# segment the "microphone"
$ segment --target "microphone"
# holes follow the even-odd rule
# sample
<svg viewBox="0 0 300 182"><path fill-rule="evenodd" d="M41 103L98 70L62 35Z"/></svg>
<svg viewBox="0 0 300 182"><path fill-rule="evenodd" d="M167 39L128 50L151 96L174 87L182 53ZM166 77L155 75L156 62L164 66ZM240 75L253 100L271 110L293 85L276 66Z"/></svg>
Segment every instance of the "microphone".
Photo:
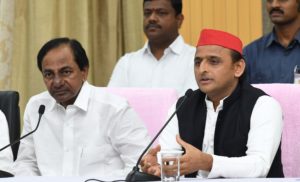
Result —
<svg viewBox="0 0 300 182"><path fill-rule="evenodd" d="M181 102L174 112L170 117L159 131L155 136L144 150L137 161L136 165L133 167L132 171L128 174L126 178L126 182L145 181L160 181L161 179L160 177L139 171L139 167L138 166L142 159L142 158L157 138L165 128L178 111L183 105L188 98L192 95L193 91L192 89L188 89L185 93L185 94Z"/></svg>
<svg viewBox="0 0 300 182"><path fill-rule="evenodd" d="M38 122L35 129L18 139L11 143L5 146L0 149L0 152L8 147L12 146L21 141L21 140L35 132L38 128L40 123L41 118L44 113L45 109L45 106L44 105L40 105L38 112L39 114ZM7 172L3 171L0 170L0 178L3 177L13 177L13 175Z"/></svg>

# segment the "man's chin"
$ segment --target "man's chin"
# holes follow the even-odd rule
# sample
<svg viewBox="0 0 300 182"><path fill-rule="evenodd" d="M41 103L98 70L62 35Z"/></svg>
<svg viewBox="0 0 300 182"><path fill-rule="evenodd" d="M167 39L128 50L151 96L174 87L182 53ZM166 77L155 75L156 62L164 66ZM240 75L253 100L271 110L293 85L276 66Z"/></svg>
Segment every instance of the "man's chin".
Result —
<svg viewBox="0 0 300 182"><path fill-rule="evenodd" d="M67 101L65 99L55 98L56 102L62 104L60 103L65 103Z"/></svg>
<svg viewBox="0 0 300 182"><path fill-rule="evenodd" d="M158 32L156 31L150 31L152 32L147 32L147 34L146 34L148 39L151 40L160 40L161 38Z"/></svg>
<svg viewBox="0 0 300 182"><path fill-rule="evenodd" d="M205 93L206 95L210 90L211 89L201 86L199 87L199 88L201 92Z"/></svg>
<svg viewBox="0 0 300 182"><path fill-rule="evenodd" d="M74 96L74 94L70 92L63 92L65 93L60 92L58 93L54 93L50 95L56 100L56 102L64 106L70 105L74 103L77 97L77 95Z"/></svg>
<svg viewBox="0 0 300 182"><path fill-rule="evenodd" d="M290 20L292 21L284 20L283 19L278 17L279 18L275 18L271 19L271 22L276 25L280 25L279 26L281 25L282 26L290 24L290 23L294 21Z"/></svg>
<svg viewBox="0 0 300 182"><path fill-rule="evenodd" d="M282 24L283 23L281 19L277 18L272 18L270 19L273 24Z"/></svg>

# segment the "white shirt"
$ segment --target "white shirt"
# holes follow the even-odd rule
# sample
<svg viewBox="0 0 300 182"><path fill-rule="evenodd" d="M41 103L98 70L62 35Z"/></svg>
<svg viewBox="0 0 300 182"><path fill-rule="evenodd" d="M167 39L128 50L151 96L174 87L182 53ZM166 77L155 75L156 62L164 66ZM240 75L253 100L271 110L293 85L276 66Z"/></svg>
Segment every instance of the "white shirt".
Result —
<svg viewBox="0 0 300 182"><path fill-rule="evenodd" d="M174 42L166 49L165 49L163 57L158 60L152 54L148 43L145 44L143 48L135 52L126 54L122 57L120 59L115 67L109 83L107 87L136 87L159 88L172 88L176 89L179 95L184 95L185 91L190 88L197 89L197 85L194 74L194 64L195 48L185 43L182 36L178 36Z"/></svg>
<svg viewBox="0 0 300 182"><path fill-rule="evenodd" d="M0 170L8 172L11 172L11 170L13 162L13 156L11 147L9 147L4 150L0 152ZM0 111L0 148L4 147L5 146L10 143L9 137L8 124L5 116L1 110Z"/></svg>
<svg viewBox="0 0 300 182"><path fill-rule="evenodd" d="M223 109L223 99L214 111L213 105L210 100L206 100L207 110L207 116L203 144L203 152L212 154L213 158L213 164L210 172L202 171L200 170L197 177L203 177L214 178L223 177L228 178L251 177L266 177L268 173L280 143L283 125L282 116L282 111L279 103L271 97L267 96L260 96L253 109L250 120L250 129L248 136L246 156L240 157L227 157L214 155L214 138L216 122L219 111ZM163 149L181 149L181 146L177 143L175 137L179 133L177 116L176 118L175 116L163 132L160 138L160 143ZM175 105L171 108L170 113L173 113L175 109Z"/></svg>
<svg viewBox="0 0 300 182"><path fill-rule="evenodd" d="M14 166L16 175L75 176L125 176L132 168L135 164L139 156L150 140L145 127L137 115L124 99L106 92L85 82L73 106L69 105L66 109L55 101L47 91L32 97L29 101L26 107L24 115L24 124L23 135L31 131L36 127L38 118L38 108L43 103L46 107L45 112L41 119L40 126L34 134L21 141L18 158Z"/></svg>

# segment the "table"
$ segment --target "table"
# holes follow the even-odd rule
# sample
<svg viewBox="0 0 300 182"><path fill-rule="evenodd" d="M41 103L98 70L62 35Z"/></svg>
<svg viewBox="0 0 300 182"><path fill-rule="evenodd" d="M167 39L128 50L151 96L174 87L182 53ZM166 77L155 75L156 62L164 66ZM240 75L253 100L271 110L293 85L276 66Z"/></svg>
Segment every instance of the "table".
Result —
<svg viewBox="0 0 300 182"><path fill-rule="evenodd" d="M0 182L84 182L88 179L90 178L86 177L54 177L39 176L35 177L22 177L4 178L0 178ZM256 178L250 179L246 178L234 179L204 179L188 178L190 179L185 178L181 178L180 182L185 182L185 181L189 182L192 181L211 182L300 182L300 178ZM107 180L113 180L111 179L104 179L106 178L95 177L96 179ZM91 181L89 182L93 182L95 181Z"/></svg>

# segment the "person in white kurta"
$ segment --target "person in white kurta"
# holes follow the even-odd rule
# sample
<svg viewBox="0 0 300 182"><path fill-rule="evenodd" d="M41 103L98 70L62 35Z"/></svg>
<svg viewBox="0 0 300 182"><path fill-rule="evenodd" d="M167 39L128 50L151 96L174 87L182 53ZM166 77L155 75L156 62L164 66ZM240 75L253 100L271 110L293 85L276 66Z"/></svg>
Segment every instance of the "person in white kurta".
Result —
<svg viewBox="0 0 300 182"><path fill-rule="evenodd" d="M180 174L187 177L210 178L246 178L269 177L284 177L280 155L281 151L280 145L283 123L282 109L277 101L260 90L252 86L244 80L245 62L242 56L242 43L239 38L229 33L218 30L208 29L202 29L198 43L195 58L195 74L199 89L192 92L183 105L179 110L175 105L171 108L169 115L177 110L176 114L162 133L160 139L160 145L150 150L147 155L142 158L141 165L143 171L159 176L161 172L160 166L157 162L157 151L175 149L180 150L184 149L185 153L180 158ZM177 106L184 100L182 96L177 103Z"/></svg>
<svg viewBox="0 0 300 182"><path fill-rule="evenodd" d="M247 156L239 157L230 157L215 155L214 152L214 139L217 120L219 113L223 108L223 98L221 101L216 110L215 110L211 101L206 98L207 115L204 138L203 141L202 152L204 152L212 155L213 159L213 163L211 171L199 170L197 177L200 178L215 178L224 177L228 178L247 177L266 177L273 160L275 156L280 143L283 126L282 117L282 111L279 103L273 98L269 96L261 96L255 105L252 113L250 122L251 128L248 135L247 149ZM162 133L159 141L162 150L182 150L182 146L177 143L176 139L176 135L179 135L178 119L176 115ZM175 111L175 104L170 110L169 115Z"/></svg>
<svg viewBox="0 0 300 182"><path fill-rule="evenodd" d="M143 48L135 52L129 53L120 58L114 70L109 83L107 87L136 87L159 88L174 88L179 95L183 95L187 89L191 88L193 89L197 88L195 77L193 72L194 66L193 60L195 53L195 48L185 43L182 36L178 36L175 40L169 47L165 49L163 57L158 61L152 54L148 42L144 46Z"/></svg>
<svg viewBox="0 0 300 182"><path fill-rule="evenodd" d="M124 175L130 171L149 140L146 129L137 115L124 99L106 92L85 82L74 104L70 105L65 108L55 101L48 92L44 92L31 98L26 107L24 118L24 126L23 135L33 130L37 124L38 116L38 109L40 105L45 105L46 109L45 113L42 117L40 125L38 129L33 135L26 138L21 142L18 159L15 166L18 175L34 175L61 176L94 175L101 176Z"/></svg>
<svg viewBox="0 0 300 182"><path fill-rule="evenodd" d="M11 172L11 170L13 162L13 156L11 147L9 147L4 150L0 152L0 170L8 172ZM8 124L5 116L1 110L0 111L0 149L10 143L9 136Z"/></svg>
<svg viewBox="0 0 300 182"><path fill-rule="evenodd" d="M86 80L88 71L88 59L83 48L77 40L66 38L57 38L49 41L40 49L38 56L38 65L42 73L44 81L48 91L44 92L32 97L27 104L24 115L24 122L23 135L31 131L37 126L38 118L38 110L40 105L44 105L46 109L41 119L40 125L36 132L21 141L18 156L14 166L14 171L17 176L43 175L50 176L83 176L124 177L132 168L149 141L148 132L144 125L133 109L130 107L125 99L115 95L104 92L101 88L90 85Z"/></svg>
<svg viewBox="0 0 300 182"><path fill-rule="evenodd" d="M194 63L195 48L185 43L183 38L179 33L179 29L183 21L184 17L182 13L182 2L176 1L156 0L158 1L144 1L144 33L148 39L143 48L134 52L128 53L119 59L115 67L108 85L108 87L136 87L159 88L174 88L180 96L184 94L188 88L197 89L197 84L193 73Z"/></svg>

